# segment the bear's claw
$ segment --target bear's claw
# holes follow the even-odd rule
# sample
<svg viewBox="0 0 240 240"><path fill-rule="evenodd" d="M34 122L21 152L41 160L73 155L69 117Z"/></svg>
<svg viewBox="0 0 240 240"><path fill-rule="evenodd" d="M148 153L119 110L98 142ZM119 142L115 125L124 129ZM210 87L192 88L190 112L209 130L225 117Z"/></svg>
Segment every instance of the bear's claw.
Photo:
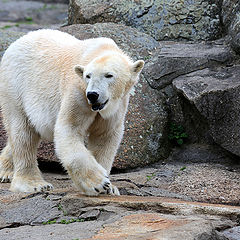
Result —
<svg viewBox="0 0 240 240"><path fill-rule="evenodd" d="M0 174L0 179L1 183L6 183L11 182L11 180L13 176L13 171L1 171Z"/></svg>

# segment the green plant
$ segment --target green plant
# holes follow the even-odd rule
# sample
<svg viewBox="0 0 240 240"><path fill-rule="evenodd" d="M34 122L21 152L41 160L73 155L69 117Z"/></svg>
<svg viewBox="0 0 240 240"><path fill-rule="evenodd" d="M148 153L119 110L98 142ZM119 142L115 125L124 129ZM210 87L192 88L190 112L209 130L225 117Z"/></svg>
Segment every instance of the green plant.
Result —
<svg viewBox="0 0 240 240"><path fill-rule="evenodd" d="M145 56L144 59L146 61L150 59L152 57L149 55L147 56Z"/></svg>
<svg viewBox="0 0 240 240"><path fill-rule="evenodd" d="M57 207L59 211L62 211L63 209L62 205L60 204L58 204Z"/></svg>
<svg viewBox="0 0 240 240"><path fill-rule="evenodd" d="M52 220L48 220L47 222L43 222L43 225L51 224L55 224L56 223L56 219Z"/></svg>
<svg viewBox="0 0 240 240"><path fill-rule="evenodd" d="M75 219L65 220L63 219L59 222L62 224L68 224L76 222L84 222L85 220L81 218L82 219Z"/></svg>
<svg viewBox="0 0 240 240"><path fill-rule="evenodd" d="M83 222L86 220L82 218L79 219L73 219L67 220L63 219L59 221L61 222L59 222L58 223L63 224L68 224L76 222ZM48 220L47 222L43 222L43 225L53 224L57 223L57 219L56 221L56 219L52 220Z"/></svg>
<svg viewBox="0 0 240 240"><path fill-rule="evenodd" d="M186 166L182 166L184 167L180 168L180 171L182 171L186 170Z"/></svg>
<svg viewBox="0 0 240 240"><path fill-rule="evenodd" d="M168 138L174 143L178 145L182 145L187 138L188 138L188 136L183 127L183 126L175 124L176 123L171 123L170 126Z"/></svg>
<svg viewBox="0 0 240 240"><path fill-rule="evenodd" d="M149 181L155 176L156 176L156 173L154 172L155 173L151 173L151 174L146 176L148 182Z"/></svg>
<svg viewBox="0 0 240 240"><path fill-rule="evenodd" d="M14 26L10 25L6 25L0 28L3 29L8 29Z"/></svg>
<svg viewBox="0 0 240 240"><path fill-rule="evenodd" d="M34 21L33 20L32 17L25 17L25 21L30 22Z"/></svg>
<svg viewBox="0 0 240 240"><path fill-rule="evenodd" d="M57 206L58 210L63 212L63 215L66 216L68 215L66 210L64 210L62 205L59 203Z"/></svg>

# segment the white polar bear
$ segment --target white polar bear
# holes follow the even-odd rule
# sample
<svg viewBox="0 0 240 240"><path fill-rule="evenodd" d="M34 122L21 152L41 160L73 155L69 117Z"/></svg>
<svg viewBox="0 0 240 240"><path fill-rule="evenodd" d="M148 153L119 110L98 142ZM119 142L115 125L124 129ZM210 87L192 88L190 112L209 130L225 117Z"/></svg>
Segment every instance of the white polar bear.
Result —
<svg viewBox="0 0 240 240"><path fill-rule="evenodd" d="M120 50L113 40L106 38L98 38L81 41L70 35L56 30L39 30L27 34L16 41L7 49L2 59L0 67L0 100L5 128L8 134L8 141L0 156L0 177L2 181L11 181L10 190L17 192L27 192L48 190L52 188L51 184L43 180L36 159L36 152L40 139L54 141L57 155L78 189L87 195L96 195L103 193L119 195L118 189L111 184L108 177L115 156L123 134L124 126L124 120L129 100L129 92L138 79L144 64L141 60L134 62ZM84 143L87 135L88 139L87 149Z"/></svg>

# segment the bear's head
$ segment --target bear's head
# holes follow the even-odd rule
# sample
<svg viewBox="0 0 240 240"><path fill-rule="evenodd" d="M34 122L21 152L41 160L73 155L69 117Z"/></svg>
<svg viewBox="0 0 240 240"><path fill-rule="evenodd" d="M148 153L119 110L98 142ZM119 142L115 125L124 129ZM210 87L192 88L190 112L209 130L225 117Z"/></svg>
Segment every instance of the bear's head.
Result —
<svg viewBox="0 0 240 240"><path fill-rule="evenodd" d="M98 111L103 117L107 117L117 111L121 99L129 93L131 89L137 82L141 71L144 65L144 61L140 60L133 62L126 56L122 54L118 53L108 54L93 59L90 63L85 66L78 65L74 67L76 72L87 84L86 94L88 101L93 111Z"/></svg>

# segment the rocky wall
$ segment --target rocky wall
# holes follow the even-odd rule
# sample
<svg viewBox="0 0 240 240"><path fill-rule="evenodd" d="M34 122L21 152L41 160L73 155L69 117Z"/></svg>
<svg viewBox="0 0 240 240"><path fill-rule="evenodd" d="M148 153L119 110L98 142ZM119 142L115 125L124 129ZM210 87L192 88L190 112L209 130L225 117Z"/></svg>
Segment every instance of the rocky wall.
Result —
<svg viewBox="0 0 240 240"><path fill-rule="evenodd" d="M168 0L152 0L132 1L124 0L120 1L116 0L111 1L85 0L70 0L69 9L69 15L68 24L79 24L103 22L109 22L122 23L126 25L131 26L154 37L157 40L177 39L194 40L204 40L215 39L221 36L221 32L220 9L221 1L211 0Z"/></svg>

